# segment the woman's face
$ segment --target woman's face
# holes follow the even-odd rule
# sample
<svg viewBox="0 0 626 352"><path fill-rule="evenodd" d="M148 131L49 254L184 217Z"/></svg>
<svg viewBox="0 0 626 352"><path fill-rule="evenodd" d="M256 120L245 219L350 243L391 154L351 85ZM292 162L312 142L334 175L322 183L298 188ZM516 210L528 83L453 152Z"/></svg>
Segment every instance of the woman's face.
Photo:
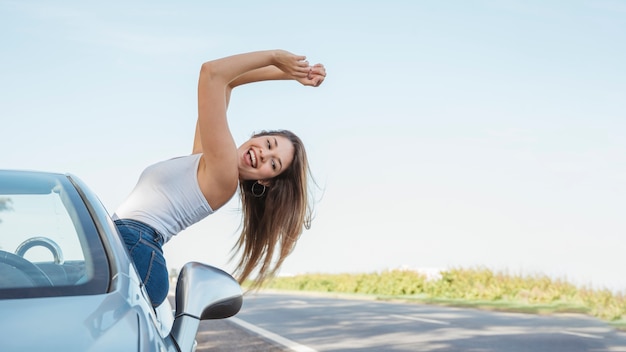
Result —
<svg viewBox="0 0 626 352"><path fill-rule="evenodd" d="M280 174L290 166L293 160L295 151L294 146L288 138L278 135L270 135L266 136L253 137L238 148L238 158L239 180L267 180Z"/></svg>

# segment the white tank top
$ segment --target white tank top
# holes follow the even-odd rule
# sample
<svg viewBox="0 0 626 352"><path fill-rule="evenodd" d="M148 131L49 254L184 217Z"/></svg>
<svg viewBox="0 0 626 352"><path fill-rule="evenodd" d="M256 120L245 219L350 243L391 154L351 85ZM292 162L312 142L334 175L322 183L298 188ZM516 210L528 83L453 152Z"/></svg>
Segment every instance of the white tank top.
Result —
<svg viewBox="0 0 626 352"><path fill-rule="evenodd" d="M200 189L197 177L197 171L201 154L192 154L192 155L170 159L150 166L143 171L135 187L128 197L113 214L113 219L130 219L142 222L152 227L163 236L166 243L176 234L213 213L212 209Z"/></svg>

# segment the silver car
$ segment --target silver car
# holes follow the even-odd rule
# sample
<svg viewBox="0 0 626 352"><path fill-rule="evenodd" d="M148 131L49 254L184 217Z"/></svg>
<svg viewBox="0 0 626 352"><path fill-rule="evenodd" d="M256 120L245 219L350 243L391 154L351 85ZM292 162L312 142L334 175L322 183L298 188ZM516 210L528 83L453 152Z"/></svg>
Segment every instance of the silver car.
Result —
<svg viewBox="0 0 626 352"><path fill-rule="evenodd" d="M182 268L176 284L175 311L167 300L155 310L150 304L145 291L110 216L97 197L74 175L0 169L0 351L194 351L195 339L200 320L225 318L238 313L242 303L242 289L232 277L219 269L198 263L188 263Z"/></svg>

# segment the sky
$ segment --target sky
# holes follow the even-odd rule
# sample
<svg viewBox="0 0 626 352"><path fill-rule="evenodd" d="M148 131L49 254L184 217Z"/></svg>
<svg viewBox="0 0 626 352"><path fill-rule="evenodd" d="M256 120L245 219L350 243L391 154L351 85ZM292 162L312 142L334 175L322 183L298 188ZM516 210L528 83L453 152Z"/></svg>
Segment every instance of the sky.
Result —
<svg viewBox="0 0 626 352"><path fill-rule="evenodd" d="M205 61L238 53L270 49L284 49L325 65L328 77L318 89L286 81L257 83L235 88L229 110L229 124L237 144L262 129L291 129L305 141L315 182L315 219L283 266L280 274L370 272L397 269L487 268L522 275L544 274L579 284L626 291L623 266L626 249L626 68L626 3L617 0L531 1L514 0L253 2L249 1L81 1L5 0L0 3L0 168L70 172L85 181L98 195L111 214L124 199L146 165L191 152L197 110L196 95L199 66ZM200 261L231 271L230 256L240 221L236 196L224 208L176 236L164 248L169 267L178 268L188 261Z"/></svg>

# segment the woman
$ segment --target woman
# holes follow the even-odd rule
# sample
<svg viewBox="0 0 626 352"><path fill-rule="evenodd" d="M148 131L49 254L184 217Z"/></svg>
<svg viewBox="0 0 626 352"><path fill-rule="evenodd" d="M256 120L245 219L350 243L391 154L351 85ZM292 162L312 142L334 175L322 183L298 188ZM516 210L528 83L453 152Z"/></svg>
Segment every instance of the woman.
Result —
<svg viewBox="0 0 626 352"><path fill-rule="evenodd" d="M308 163L302 141L290 131L273 131L257 134L237 148L229 129L226 113L232 89L242 84L270 80L295 80L306 86L318 87L326 77L325 67L320 64L310 66L305 57L282 50L270 50L240 54L206 62L201 67L198 86L198 116L192 154L160 162L145 169L135 188L115 213L113 217L145 286L154 306L159 306L168 294L168 273L161 246L182 230L206 217L224 205L239 189L242 203L243 223L241 234L235 248L242 254L235 271L241 283L257 270L256 285L274 274L293 249L302 229L310 224L310 211L307 191Z"/></svg>

